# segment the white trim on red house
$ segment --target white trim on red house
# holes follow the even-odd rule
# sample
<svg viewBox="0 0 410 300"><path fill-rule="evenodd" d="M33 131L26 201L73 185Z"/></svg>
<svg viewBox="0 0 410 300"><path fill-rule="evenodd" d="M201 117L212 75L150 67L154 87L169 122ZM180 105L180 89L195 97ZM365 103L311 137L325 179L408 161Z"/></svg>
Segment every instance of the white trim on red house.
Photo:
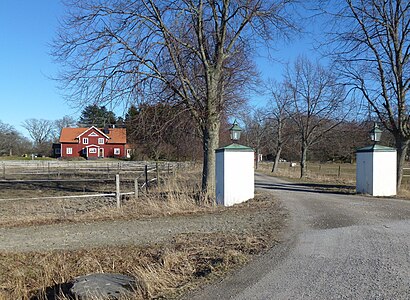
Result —
<svg viewBox="0 0 410 300"><path fill-rule="evenodd" d="M101 146L96 145L92 144L92 145L85 146L85 148L94 147L100 148Z"/></svg>
<svg viewBox="0 0 410 300"><path fill-rule="evenodd" d="M97 154L97 157L99 157L100 153L100 149L101 147L97 145L92 144L92 145L85 146L84 148L86 153L85 153L87 158L88 158L90 154ZM90 148L97 150L94 152L90 152Z"/></svg>
<svg viewBox="0 0 410 300"><path fill-rule="evenodd" d="M78 136L77 135L76 139L80 139L81 136L87 132L92 129L94 129L103 135L108 139L110 139L110 137L108 136L103 132L94 126L92 126L86 130Z"/></svg>

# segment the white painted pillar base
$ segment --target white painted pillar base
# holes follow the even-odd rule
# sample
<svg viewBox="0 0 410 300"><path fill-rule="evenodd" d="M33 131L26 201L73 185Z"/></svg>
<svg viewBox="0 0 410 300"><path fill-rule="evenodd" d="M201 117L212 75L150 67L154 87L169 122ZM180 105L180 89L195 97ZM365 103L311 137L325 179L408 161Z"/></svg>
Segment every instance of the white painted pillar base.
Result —
<svg viewBox="0 0 410 300"><path fill-rule="evenodd" d="M356 155L356 192L359 193L368 194L374 196L393 196L397 194L396 186L397 172L397 151L393 148L377 145L365 147L357 150Z"/></svg>
<svg viewBox="0 0 410 300"><path fill-rule="evenodd" d="M233 144L226 147L222 148L216 150L216 201L218 205L230 206L254 198L254 150L251 148L236 144Z"/></svg>

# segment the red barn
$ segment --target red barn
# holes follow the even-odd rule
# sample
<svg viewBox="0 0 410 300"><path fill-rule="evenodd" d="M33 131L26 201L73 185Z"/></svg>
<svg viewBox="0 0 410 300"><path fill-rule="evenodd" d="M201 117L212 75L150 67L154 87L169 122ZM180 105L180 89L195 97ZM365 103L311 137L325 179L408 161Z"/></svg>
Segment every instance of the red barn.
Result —
<svg viewBox="0 0 410 300"><path fill-rule="evenodd" d="M63 128L60 137L60 144L54 145L53 147L55 156L64 158L75 157L83 157L87 159L110 157L116 157L120 158L129 157L130 151L127 147L126 142L126 128L108 128L100 129L93 126L89 128Z"/></svg>

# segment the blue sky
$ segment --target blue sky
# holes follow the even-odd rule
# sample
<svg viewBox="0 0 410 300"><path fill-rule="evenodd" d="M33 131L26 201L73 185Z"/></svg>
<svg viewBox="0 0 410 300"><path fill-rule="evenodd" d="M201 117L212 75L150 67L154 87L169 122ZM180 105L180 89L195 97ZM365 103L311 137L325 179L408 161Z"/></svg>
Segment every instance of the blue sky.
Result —
<svg viewBox="0 0 410 300"><path fill-rule="evenodd" d="M0 0L0 121L12 125L26 136L26 130L20 126L23 121L30 118L55 120L67 115L77 118L79 114L78 109L72 108L63 99L62 92L57 89L56 82L50 79L56 72L58 68L49 55L50 49L49 45L54 37L58 24L58 18L62 17L64 8L59 0ZM292 60L300 53L309 53L311 47L309 37L302 39L296 39L291 44L278 45L279 50L273 55L282 61ZM275 77L279 79L283 68L282 64L270 62L262 58L257 59L258 66L264 77ZM255 104L264 100L260 97L256 97L250 101Z"/></svg>
<svg viewBox="0 0 410 300"><path fill-rule="evenodd" d="M48 54L49 50L48 45L53 37L57 26L57 18L62 14L62 5L57 0L40 0L36 1L22 0L0 0L0 101L1 105L0 120L13 126L18 130L26 134L20 125L26 119L32 118L45 119L57 119L66 114L74 113L63 100L55 86L55 82L49 79L55 72L57 68Z"/></svg>

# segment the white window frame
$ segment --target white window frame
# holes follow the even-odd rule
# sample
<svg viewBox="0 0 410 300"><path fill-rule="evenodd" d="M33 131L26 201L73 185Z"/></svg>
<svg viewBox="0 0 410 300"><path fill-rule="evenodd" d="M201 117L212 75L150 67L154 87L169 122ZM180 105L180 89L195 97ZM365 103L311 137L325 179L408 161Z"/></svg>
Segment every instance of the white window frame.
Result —
<svg viewBox="0 0 410 300"><path fill-rule="evenodd" d="M114 155L120 155L121 151L120 148L114 148Z"/></svg>
<svg viewBox="0 0 410 300"><path fill-rule="evenodd" d="M72 155L72 150L74 150L70 147L67 147L66 150L66 154L70 155L71 153Z"/></svg>
<svg viewBox="0 0 410 300"><path fill-rule="evenodd" d="M83 138L83 144L88 144L89 143L89 139L87 138Z"/></svg>
<svg viewBox="0 0 410 300"><path fill-rule="evenodd" d="M89 149L89 154L96 154L97 152L97 148L89 148L88 151Z"/></svg>
<svg viewBox="0 0 410 300"><path fill-rule="evenodd" d="M104 144L104 138L98 138L98 144Z"/></svg>

